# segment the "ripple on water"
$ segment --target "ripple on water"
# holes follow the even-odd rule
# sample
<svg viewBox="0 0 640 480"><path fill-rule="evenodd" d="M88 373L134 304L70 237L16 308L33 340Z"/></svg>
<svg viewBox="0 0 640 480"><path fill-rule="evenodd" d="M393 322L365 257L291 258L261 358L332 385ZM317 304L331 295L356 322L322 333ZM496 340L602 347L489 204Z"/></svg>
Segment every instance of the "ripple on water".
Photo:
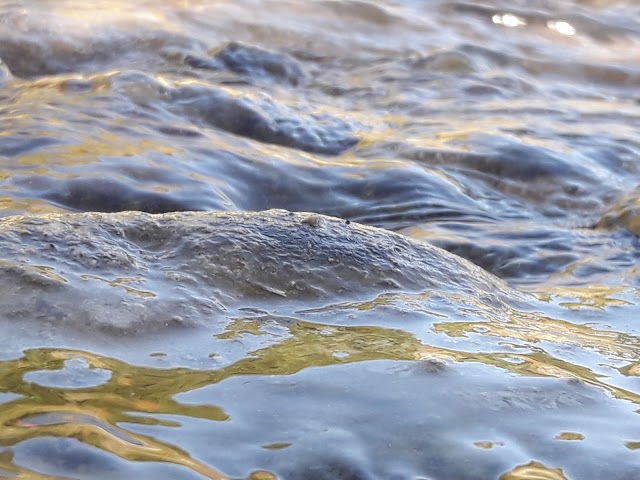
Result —
<svg viewBox="0 0 640 480"><path fill-rule="evenodd" d="M504 373L491 364L491 354L484 359L465 352L435 352L401 330L365 327L348 329L301 322L289 325L292 336L261 346L246 357L212 370L134 366L106 357L75 351L29 350L23 358L2 362L0 370L5 383L21 372L38 372L44 364L79 355L112 374L108 381L81 389L61 384L46 386L17 382L10 389L21 395L4 404L1 419L6 442L15 454L3 467L19 471L23 464L50 475L77 475L82 471L102 472L109 464L118 471L138 471L142 477L175 469L184 475L199 473L209 478L241 477L256 469L274 472L281 478L332 478L349 473L357 478L379 477L492 478L520 478L516 474L562 471L567 478L588 478L594 470L598 476L626 480L635 467L635 452L622 439L640 438L631 404L617 401L589 382L554 377L552 372L522 370L521 363L504 362ZM315 335L318 348L310 351L303 340L306 334ZM337 358L330 351L348 350L353 356ZM593 458L595 463L573 462L572 458ZM583 441L566 442L567 432ZM72 444L55 437L76 437ZM260 409L256 409L254 398L261 398ZM617 463L605 461L615 454ZM61 447L60 455L49 455Z"/></svg>
<svg viewBox="0 0 640 480"><path fill-rule="evenodd" d="M95 94L83 94L84 101L106 108L99 117L71 110L63 114L69 123L62 132L54 131L46 135L21 118L15 126L15 130L27 129L32 135L7 137L7 151L15 160L7 161L4 166L8 173L6 194L16 198L33 199L34 207L44 201L56 207L77 211L117 211L136 210L154 213L189 210L218 210L284 208L302 211L309 210L394 229L409 225L418 220L488 216L483 206L461 192L461 186L442 173L399 160L322 160L294 152L239 142L236 137L221 137L219 146L211 144L211 135L221 135L197 124L195 116L213 110L221 128L270 142L290 144L305 149L336 153L352 141L343 135L349 129L343 122L318 116L306 126L293 117L252 122L243 120L243 112L258 115L249 102L233 98L222 90L200 85L170 88L158 80L135 71L94 77L91 82ZM45 89L44 85L34 91L19 91L15 96L24 102L33 95L52 95L56 102L65 102L77 97L76 93ZM133 124L122 127L123 116L141 114L153 130ZM180 113L173 127L163 118L167 107ZM67 138L65 146L48 143L61 135ZM133 145L128 141L129 137L152 136ZM259 126L274 123L273 135ZM41 107L46 118L57 113ZM77 122L85 124L86 132L75 129ZM113 96L105 96L104 87ZM55 85L68 81L60 78ZM164 98L176 94L172 101Z"/></svg>
<svg viewBox="0 0 640 480"><path fill-rule="evenodd" d="M380 1L205 0L54 2L36 0L0 4L0 273L0 476L34 478L107 477L295 479L299 478L564 479L635 479L640 442L638 377L639 373L637 195L640 171L638 71L633 59L640 37L638 5L625 0L548 2ZM358 225L354 221L391 229L442 246L480 266L398 235ZM315 213L212 213L277 208ZM535 295L518 293L487 270ZM154 216L143 214L186 210L205 211ZM81 215L49 215L67 211L93 212Z"/></svg>
<svg viewBox="0 0 640 480"><path fill-rule="evenodd" d="M623 271L630 280L638 277L634 272L638 259L637 241L633 236L620 232L614 233L596 228L566 228L556 225L544 226L537 222L515 221L466 223L462 222L432 222L403 229L400 233L429 242L467 259L511 283L521 287L539 289L543 286L583 286L614 283Z"/></svg>

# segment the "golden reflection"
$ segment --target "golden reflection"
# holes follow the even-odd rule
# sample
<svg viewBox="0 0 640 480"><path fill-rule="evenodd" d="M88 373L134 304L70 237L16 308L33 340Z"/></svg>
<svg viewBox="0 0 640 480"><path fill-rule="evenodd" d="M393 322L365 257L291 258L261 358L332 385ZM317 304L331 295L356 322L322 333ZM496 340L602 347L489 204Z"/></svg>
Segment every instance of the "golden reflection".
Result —
<svg viewBox="0 0 640 480"><path fill-rule="evenodd" d="M306 366L379 359L414 359L432 361L481 362L519 375L578 379L609 391L614 397L640 404L640 395L607 383L606 378L583 366L558 359L538 348L531 352L528 345L526 353L463 352L422 344L413 336L403 331L372 327L340 327L314 324L293 319L278 319L279 324L290 324L287 333L292 336L278 345L251 352L254 359L242 360L232 367L245 370L273 364L277 373L293 373ZM509 313L508 322L488 317L489 321L464 322L439 322L432 326L433 331L453 337L467 336L479 333L503 340L511 338L531 344L546 342L562 345L571 345L579 349L589 349L605 357L640 358L640 352L637 348L640 339L625 333L601 330L587 325L582 325L514 310ZM267 320L275 318L268 316L236 319L221 336L225 338L237 338L243 334L260 335ZM348 311L361 310L392 306L397 298L393 295L381 295L371 302L351 303L337 306ZM403 295L404 303L419 304L423 294ZM336 305L326 309L310 310L304 313L335 312ZM636 372L631 366L628 370L620 370L623 374ZM335 352L344 353L336 359ZM430 315L422 303L421 308ZM474 312L477 317L483 312Z"/></svg>
<svg viewBox="0 0 640 480"><path fill-rule="evenodd" d="M248 476L247 480L278 480L278 477L274 474L270 472L264 471L254 471Z"/></svg>
<svg viewBox="0 0 640 480"><path fill-rule="evenodd" d="M435 135L434 140L439 144L446 145L452 142L468 142L476 133L476 129L472 128L467 128L458 130L443 132L439 132Z"/></svg>
<svg viewBox="0 0 640 480"><path fill-rule="evenodd" d="M632 358L640 358L640 352L637 347L640 343L640 339L627 333L603 330L587 325L576 324L539 315L525 313L514 310L510 312L509 321L503 322L498 321L454 322L446 322L438 323L433 326L434 331L454 337L466 336L481 331L483 335L488 335L502 339L515 339L530 343L550 342L561 345L568 345L588 349L603 355L627 359Z"/></svg>
<svg viewBox="0 0 640 480"><path fill-rule="evenodd" d="M458 362L475 362L496 367L521 376L547 377L573 379L602 388L616 398L634 403L640 404L640 394L618 387L609 384L602 380L600 375L596 374L588 368L558 359L542 351L537 351L530 353L517 354L511 353L484 353L459 351L438 347L422 345L416 353L416 359L431 361L435 358ZM513 362L515 358L519 362Z"/></svg>
<svg viewBox="0 0 640 480"><path fill-rule="evenodd" d="M573 441L580 441L585 439L585 435L575 432L563 432L554 437L558 440Z"/></svg>
<svg viewBox="0 0 640 480"><path fill-rule="evenodd" d="M279 318L277 322L290 321L287 337L277 344L248 353L247 357L219 372L225 376L253 374L290 375L308 367L333 365L371 360L389 359L394 360L414 360L421 344L412 334L401 330L364 326L333 326L318 324L292 319ZM265 316L248 319L238 319L232 323L223 336L231 337L239 331L259 332L266 322L275 317Z"/></svg>
<svg viewBox="0 0 640 480"><path fill-rule="evenodd" d="M178 394L218 383L231 377L245 375L291 375L306 368L382 359L421 361L429 372L438 373L449 362L477 362L519 375L575 379L604 389L617 398L640 404L640 395L606 383L605 379L588 368L558 359L541 350L523 353L466 352L422 344L415 336L403 330L371 326L337 326L313 323L295 318L263 314L232 319L223 333L216 336L217 340L236 340L248 335L256 337L259 348L245 353L243 358L223 368L208 371L183 368L162 369L132 366L115 359L75 350L37 349L25 351L22 358L0 362L0 390L18 396L2 404L0 411L0 446L12 446L31 438L51 436L74 438L128 460L166 462L184 466L209 478L224 478L219 472L191 457L188 452L147 435L138 434L125 429L124 424L153 425L180 428L178 421L165 419L165 415L196 418L217 422L227 421L229 417L220 406L183 404L175 400ZM602 332L587 326L575 325L553 319L512 312L512 322L492 322L437 323L434 330L452 336L466 336L480 326L486 335L522 339L529 342L547 341L560 343L568 341L609 354L630 354L634 349L619 340L617 332ZM109 371L112 376L100 384L81 388L52 387L24 381L29 372L55 371L63 368L66 360L81 357L90 367ZM503 475L502 480L534 478L563 479L561 472L532 462ZM561 432L556 438L560 440L581 440L579 433ZM392 301L391 297L381 296L376 305L354 305L365 310ZM488 449L502 444L483 440L473 443L478 448ZM268 450L285 449L289 444L277 442L261 446ZM264 346L261 336L270 336L270 345Z"/></svg>
<svg viewBox="0 0 640 480"><path fill-rule="evenodd" d="M480 441L476 442L474 442L474 446L475 446L482 449L491 449L496 446L504 446L504 443L502 442L481 441Z"/></svg>
<svg viewBox="0 0 640 480"><path fill-rule="evenodd" d="M174 402L171 397L174 392L190 388L193 381L198 385L207 383L208 374L183 370L192 374L186 381L181 369L164 371L130 366L117 360L101 357L85 352L43 349L26 351L22 359L0 362L0 389L18 394L18 398L3 404L0 413L0 446L10 446L31 438L47 436L73 438L107 451L127 460L165 462L181 465L210 479L221 479L226 478L211 468L190 457L188 453L174 446L162 443L151 437L126 431L117 425L122 422L174 426L175 422L163 422L146 416L138 417L127 412L170 413L193 416L219 421L225 420L227 416L220 408L209 406L186 406ZM66 359L78 356L85 358L91 366L107 369L112 372L112 378L102 385L81 389L43 387L37 384L24 382L23 377L27 372L60 369Z"/></svg>
<svg viewBox="0 0 640 480"><path fill-rule="evenodd" d="M618 370L622 375L629 376L633 376L640 377L640 362L636 362L628 365L624 367L618 368Z"/></svg>
<svg viewBox="0 0 640 480"><path fill-rule="evenodd" d="M0 196L0 215L6 215L23 214L26 212L34 214L48 214L65 213L67 210L50 204L47 202L37 199L12 198L14 197Z"/></svg>
<svg viewBox="0 0 640 480"><path fill-rule="evenodd" d="M538 462L533 461L528 464L519 466L509 472L504 474L499 477L499 480L567 480L561 468L556 469L550 468Z"/></svg>
<svg viewBox="0 0 640 480"><path fill-rule="evenodd" d="M220 370L202 371L179 368L165 370L132 366L118 360L75 350L36 349L25 351L23 358L0 362L0 391L14 393L20 396L3 404L0 410L0 446L11 446L31 438L52 436L74 438L128 460L166 462L181 465L212 479L223 479L223 475L193 458L187 452L149 436L131 432L118 425L125 423L179 427L178 423L150 416L168 414L220 422L229 418L220 407L208 405L185 405L173 400L178 393L191 391L237 375L288 375L308 367L378 359L413 360L420 344L416 338L406 332L375 327L335 327L277 318L281 322L289 322L289 337L274 345L249 353L241 360ZM57 388L24 381L24 376L30 372L63 369L65 360L78 357L84 358L91 368L100 368L111 372L111 377L100 385L83 388ZM228 339L245 331L258 332L268 318L239 319L231 323L227 331ZM286 448L284 444L272 444L264 448Z"/></svg>
<svg viewBox="0 0 640 480"><path fill-rule="evenodd" d="M277 443L265 444L267 445L262 445L262 448L270 450L278 450L287 448L291 446L293 444L286 442L275 442Z"/></svg>
<svg viewBox="0 0 640 480"><path fill-rule="evenodd" d="M228 416L220 406L183 404L174 400L178 394L218 383L230 377L246 375L291 375L306 368L383 359L421 361L429 371L437 373L449 362L477 362L519 375L576 379L607 390L615 397L640 404L640 395L609 384L588 368L557 359L543 351L520 353L465 352L422 344L415 336L403 330L369 326L336 326L314 323L293 318L264 314L232 319L225 331L216 338L225 340L241 338L245 335L270 337L272 344L245 353L244 358L217 370L195 370L184 368L161 369L128 365L122 361L81 351L53 349L36 349L25 351L22 358L0 362L0 391L18 395L0 408L0 446L12 446L31 438L52 437L74 438L128 460L166 462L184 466L209 478L222 479L223 475L192 457L178 446L168 444L149 436L125 430L124 424L152 425L179 428L180 422L166 419L166 415L220 422L228 420ZM512 324L495 322L443 323L435 325L436 330L451 335L466 335L479 325L488 329L486 333L504 338L521 336L533 341L545 338L555 342L569 338L587 345L607 344L610 349L627 348L616 340L616 333L608 332L604 335L591 328L548 319L522 315ZM55 371L63 368L66 360L81 357L90 367L111 371L111 376L99 385L72 388L44 386L23 380L31 372ZM539 478L562 479L561 472L533 462L503 475L502 479L525 479L537 472ZM271 451L286 448L288 444L275 442L261 446ZM483 440L473 444L478 448L488 449L501 444ZM559 433L558 440L579 440L570 432ZM272 333L274 324L285 333ZM256 471L255 478L262 478Z"/></svg>
<svg viewBox="0 0 640 480"><path fill-rule="evenodd" d="M587 307L603 310L608 307L628 305L629 302L613 296L622 293L627 289L623 286L588 285L581 287L556 287L546 288L544 292L534 292L538 299L548 302L554 298L565 298L566 300L560 303L560 305L571 309L577 309Z"/></svg>
<svg viewBox="0 0 640 480"><path fill-rule="evenodd" d="M328 305L323 307L301 310L297 313L305 314L324 313L334 313L338 311L353 312L358 311L362 312L373 311L379 308L392 307L415 313L421 313L436 318L449 319L447 315L426 308L425 303L433 296L434 292L430 290L425 292L415 293L383 293L370 300L351 302L337 303ZM452 300L457 297L453 294L449 296Z"/></svg>
<svg viewBox="0 0 640 480"><path fill-rule="evenodd" d="M12 271L19 271L23 278L28 278L30 282L44 286L47 285L63 284L67 282L65 278L57 274L52 267L41 265L31 265L22 261L4 260L0 260L0 269Z"/></svg>
<svg viewBox="0 0 640 480"><path fill-rule="evenodd" d="M98 276L89 274L84 274L80 276L84 280L96 280L105 283L111 287L124 289L127 293L138 296L142 298L152 298L157 296L154 292L137 289L128 285L131 284L144 284L143 280L138 278L120 277L110 280L105 279Z"/></svg>
<svg viewBox="0 0 640 480"><path fill-rule="evenodd" d="M242 318L232 319L232 320L222 333L214 335L217 338L223 340L234 339L238 339L247 334L257 336L264 334L264 325L252 319Z"/></svg>
<svg viewBox="0 0 640 480"><path fill-rule="evenodd" d="M42 151L37 151L22 155L16 158L15 163L22 165L79 165L94 163L96 159L104 156L123 157L131 157L148 154L150 152L157 152L167 155L175 155L181 153L180 149L148 139L142 139L135 143L112 133L102 132L99 135L83 138L82 142L75 144L54 146Z"/></svg>

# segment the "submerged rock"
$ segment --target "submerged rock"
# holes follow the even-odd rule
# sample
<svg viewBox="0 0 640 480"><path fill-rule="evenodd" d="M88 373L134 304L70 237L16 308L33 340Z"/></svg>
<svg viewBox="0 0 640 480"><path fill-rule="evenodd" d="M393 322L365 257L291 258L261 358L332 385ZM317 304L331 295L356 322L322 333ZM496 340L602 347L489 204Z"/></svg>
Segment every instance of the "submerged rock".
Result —
<svg viewBox="0 0 640 480"><path fill-rule="evenodd" d="M177 113L184 115L191 121L202 122L234 134L267 143L279 145L314 153L337 155L356 145L359 140L351 134L351 127L339 119L325 115L300 113L284 105L278 104L264 96L259 100L232 96L223 89L202 85L182 85L167 91L168 108Z"/></svg>
<svg viewBox="0 0 640 480"><path fill-rule="evenodd" d="M308 306L314 303L348 299L390 291L435 291L443 295L472 297L485 304L501 304L498 299L514 294L503 282L467 261L431 245L416 242L394 233L321 215L271 210L258 213L189 212L155 215L136 212L113 214L74 214L8 217L0 220L0 280L5 300L0 308L0 321L41 320L72 327L131 333L179 325L203 325L212 322L217 314L237 305L250 306L278 302Z"/></svg>
<svg viewBox="0 0 640 480"><path fill-rule="evenodd" d="M172 85L141 72L123 71L106 75L95 75L90 79L96 89L107 87L115 94L120 95L149 110L167 111L184 118L187 122L206 127L211 126L230 133L262 142L325 155L337 155L355 146L360 140L354 133L354 127L343 120L315 109L289 105L275 101L265 94L247 96L235 91L204 83L177 83Z"/></svg>
<svg viewBox="0 0 640 480"><path fill-rule="evenodd" d="M208 58L203 58L188 54L184 62L194 68L217 70L226 70L255 79L265 79L277 82L285 83L295 86L302 84L305 79L305 73L300 63L288 55L274 52L236 42L231 42L212 52L212 56Z"/></svg>

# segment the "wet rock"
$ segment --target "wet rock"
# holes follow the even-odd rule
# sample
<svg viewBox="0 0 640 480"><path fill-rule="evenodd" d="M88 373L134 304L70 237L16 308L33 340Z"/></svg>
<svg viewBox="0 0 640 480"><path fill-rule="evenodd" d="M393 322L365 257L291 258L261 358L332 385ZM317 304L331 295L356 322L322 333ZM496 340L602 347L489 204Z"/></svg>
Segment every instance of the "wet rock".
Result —
<svg viewBox="0 0 640 480"><path fill-rule="evenodd" d="M0 280L6 300L0 308L0 319L48 321L53 324L129 333L183 325L200 325L214 321L215 315L240 303L313 301L367 295L389 291L416 291L433 290L452 295L482 296L499 302L498 298L516 294L499 280L474 265L439 248L413 241L391 232L319 215L314 227L306 222L310 215L271 210L259 213L188 212L176 214L152 215L136 212L113 214L78 214L8 217L0 221Z"/></svg>
<svg viewBox="0 0 640 480"><path fill-rule="evenodd" d="M212 52L212 57L206 58L189 55L185 58L185 63L194 68L217 70L226 70L258 80L264 79L275 82L284 83L295 86L302 84L306 77L302 66L299 62L288 55L274 52L236 42L230 42L221 48Z"/></svg>
<svg viewBox="0 0 640 480"><path fill-rule="evenodd" d="M175 111L181 112L194 120L199 120L231 133L267 143L281 145L314 153L337 155L354 146L359 140L351 134L349 125L339 119L327 116L299 113L283 105L278 105L265 96L258 102L245 97L235 97L221 89L200 85L186 85L172 89L169 93L169 106Z"/></svg>
<svg viewBox="0 0 640 480"><path fill-rule="evenodd" d="M99 96L107 89L114 100L113 108L150 120L149 115L167 121L166 116L181 117L184 123L207 127L214 127L230 133L266 143L284 146L309 152L336 156L356 145L359 140L353 133L354 128L344 120L330 115L318 112L314 108L287 105L273 100L265 94L249 97L208 84L172 84L158 77L134 70L124 70L105 74L99 74L80 79L74 79L70 84L68 78L53 79L40 85L46 88L51 87L66 91L94 91ZM61 101L69 101L67 96Z"/></svg>

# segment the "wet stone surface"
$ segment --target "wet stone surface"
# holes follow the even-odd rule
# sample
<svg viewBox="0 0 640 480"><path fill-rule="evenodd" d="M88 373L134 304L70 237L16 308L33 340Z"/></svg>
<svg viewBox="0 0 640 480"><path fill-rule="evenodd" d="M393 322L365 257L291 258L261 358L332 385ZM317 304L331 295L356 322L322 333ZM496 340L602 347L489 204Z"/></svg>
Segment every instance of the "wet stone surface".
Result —
<svg viewBox="0 0 640 480"><path fill-rule="evenodd" d="M530 2L294 0L49 2L48 0L0 2L0 478L119 478L234 479L629 480L638 476L640 335L638 297L640 151L637 52L640 45L640 6L629 0Z"/></svg>
<svg viewBox="0 0 640 480"><path fill-rule="evenodd" d="M171 324L201 325L216 321L214 316L239 303L273 299L286 299L292 304L324 298L351 300L359 294L372 295L386 291L439 291L443 294L473 295L492 299L489 303L499 304L499 297L509 298L509 289L501 281L464 260L429 245L411 241L397 234L328 217L274 210L258 214L188 213L155 216L139 213L9 217L0 223L0 236L2 284L8 298L3 307L3 316L18 321L43 320L57 329L74 328L109 330L131 334L162 329Z"/></svg>
<svg viewBox="0 0 640 480"><path fill-rule="evenodd" d="M211 57L203 58L187 55L184 60L187 65L196 68L216 70L227 70L255 80L268 80L286 83L295 86L305 83L306 75L301 64L290 56L235 42L231 42L226 45L211 52Z"/></svg>

